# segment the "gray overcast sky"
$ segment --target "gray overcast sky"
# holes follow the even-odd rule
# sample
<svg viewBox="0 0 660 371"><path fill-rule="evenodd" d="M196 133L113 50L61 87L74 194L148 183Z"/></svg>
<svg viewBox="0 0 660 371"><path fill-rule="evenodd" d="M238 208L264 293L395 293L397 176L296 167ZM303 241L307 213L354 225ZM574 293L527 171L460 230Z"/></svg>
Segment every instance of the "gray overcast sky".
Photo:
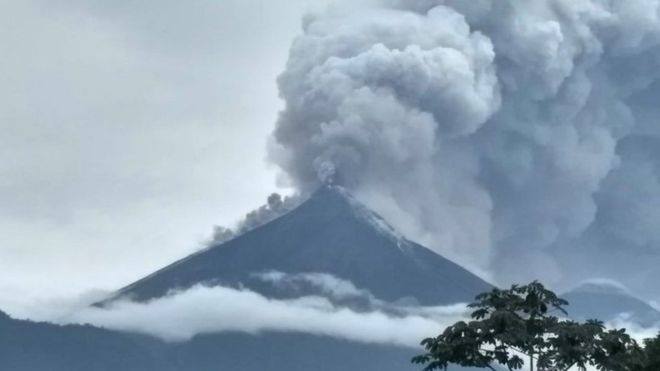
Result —
<svg viewBox="0 0 660 371"><path fill-rule="evenodd" d="M0 154L0 308L13 305L12 300L65 296L95 288L114 289L200 247L214 224L230 224L264 201L267 194L277 189L274 168L265 162L265 144L281 105L274 81L283 69L291 40L299 32L301 15L311 6L319 6L320 1L304 0L272 1L268 0L176 1L16 1L0 0Z"/></svg>

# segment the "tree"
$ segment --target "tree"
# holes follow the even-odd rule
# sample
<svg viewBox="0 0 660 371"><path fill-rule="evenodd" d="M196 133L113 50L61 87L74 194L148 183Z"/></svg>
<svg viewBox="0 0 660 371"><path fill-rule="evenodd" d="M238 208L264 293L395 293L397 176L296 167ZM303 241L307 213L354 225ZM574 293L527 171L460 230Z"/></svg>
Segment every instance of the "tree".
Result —
<svg viewBox="0 0 660 371"><path fill-rule="evenodd" d="M644 342L644 351L645 361L644 368L641 369L644 371L653 371L660 370L660 334L654 338L650 339L646 339Z"/></svg>
<svg viewBox="0 0 660 371"><path fill-rule="evenodd" d="M413 358L413 363L424 364L426 370L446 369L449 364L495 370L498 364L510 370L518 370L527 365L530 371L559 370L563 371L575 366L582 370L589 364L601 370L624 371L641 371L643 352L636 342L622 330L606 330L601 322L595 321L580 323L560 318L554 314L567 315L564 306L569 304L539 282L535 281L525 286L514 285L508 290L496 289L479 295L469 307L473 309L470 322L461 321L449 327L441 334L436 337L424 339L421 344L425 347L426 353Z"/></svg>

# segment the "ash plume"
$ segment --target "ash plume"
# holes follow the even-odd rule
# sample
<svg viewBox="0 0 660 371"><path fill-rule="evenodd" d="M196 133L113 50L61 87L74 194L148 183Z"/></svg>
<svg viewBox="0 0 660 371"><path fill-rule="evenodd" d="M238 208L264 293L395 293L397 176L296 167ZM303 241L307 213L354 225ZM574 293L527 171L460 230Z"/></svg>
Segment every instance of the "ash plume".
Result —
<svg viewBox="0 0 660 371"><path fill-rule="evenodd" d="M292 210L300 204L305 199L303 195L297 194L282 197L279 193L272 193L267 199L266 204L246 214L244 218L233 228L218 225L214 227L213 235L209 244L218 244L226 241L267 223L283 215Z"/></svg>
<svg viewBox="0 0 660 371"><path fill-rule="evenodd" d="M489 273L499 283L539 278L556 285L601 274L600 269L640 291L644 280L660 278L654 267L659 263L660 135L658 100L660 96L660 2L653 0L527 0L523 1L381 0L345 7L340 4L304 18L303 31L291 47L288 65L279 78L280 93L285 103L269 146L270 156L293 186L305 193L333 177L405 233L468 266ZM639 256L640 250L648 254L633 265L611 273L624 256Z"/></svg>

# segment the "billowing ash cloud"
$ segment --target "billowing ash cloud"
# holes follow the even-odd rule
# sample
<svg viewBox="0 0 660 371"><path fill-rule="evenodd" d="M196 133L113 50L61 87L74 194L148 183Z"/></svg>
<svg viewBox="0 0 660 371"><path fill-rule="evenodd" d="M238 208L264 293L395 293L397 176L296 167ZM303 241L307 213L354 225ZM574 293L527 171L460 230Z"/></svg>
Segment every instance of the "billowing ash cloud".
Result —
<svg viewBox="0 0 660 371"><path fill-rule="evenodd" d="M588 278L590 266L604 265L587 260L595 251L607 256L643 250L649 253L648 262L634 273L617 273L617 278L639 288L640 272L653 275L650 263L658 264L660 244L660 133L658 100L660 96L660 2L653 0L526 0L522 1L383 0L358 8L337 6L305 18L302 34L293 42L287 67L278 81L286 106L279 118L270 147L271 158L303 193L327 181L339 182L378 210L405 233L473 268L489 270L500 283L537 278L561 285L560 279ZM584 272L567 272L563 261L580 258Z"/></svg>
<svg viewBox="0 0 660 371"><path fill-rule="evenodd" d="M159 337L169 341L185 341L198 334L226 332L242 332L256 334L263 332L296 332L340 338L358 342L388 344L410 347L417 347L421 338L434 335L443 328L467 317L467 308L463 304L441 307L419 307L391 306L391 310L378 309L359 312L334 303L329 299L357 295L374 298L369 292L357 288L350 282L324 274L308 274L292 276L276 272L262 275L264 279L277 282L307 281L324 290L321 294L304 296L285 300L268 298L252 291L219 286L211 287L199 285L184 291L171 293L164 297L145 302L118 301L105 308L87 306L55 318L58 323L87 323L112 329L143 333Z"/></svg>
<svg viewBox="0 0 660 371"><path fill-rule="evenodd" d="M267 199L266 204L246 214L244 218L239 221L238 225L234 228L230 228L223 226L215 226L213 235L210 244L216 244L224 242L253 229L265 224L290 211L300 204L305 198L300 194L296 194L282 197L279 193L273 193Z"/></svg>

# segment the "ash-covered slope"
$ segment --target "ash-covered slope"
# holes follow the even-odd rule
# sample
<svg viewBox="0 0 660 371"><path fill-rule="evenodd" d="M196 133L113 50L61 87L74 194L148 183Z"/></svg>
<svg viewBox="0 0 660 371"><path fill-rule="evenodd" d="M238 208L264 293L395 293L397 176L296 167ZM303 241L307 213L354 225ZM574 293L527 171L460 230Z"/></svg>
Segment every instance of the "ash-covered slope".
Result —
<svg viewBox="0 0 660 371"><path fill-rule="evenodd" d="M145 300L165 295L169 290L189 287L200 282L228 285L243 285L269 296L282 295L255 278L255 274L271 271L290 273L305 273L312 272L327 273L352 282L358 287L368 290L379 299L389 301L415 298L422 306L472 301L475 295L491 288L489 284L463 268L426 248L399 236L384 220L351 197L340 187L326 185L313 194L308 200L286 215L231 240L192 255L160 270L120 290L119 296L126 295L136 300Z"/></svg>

